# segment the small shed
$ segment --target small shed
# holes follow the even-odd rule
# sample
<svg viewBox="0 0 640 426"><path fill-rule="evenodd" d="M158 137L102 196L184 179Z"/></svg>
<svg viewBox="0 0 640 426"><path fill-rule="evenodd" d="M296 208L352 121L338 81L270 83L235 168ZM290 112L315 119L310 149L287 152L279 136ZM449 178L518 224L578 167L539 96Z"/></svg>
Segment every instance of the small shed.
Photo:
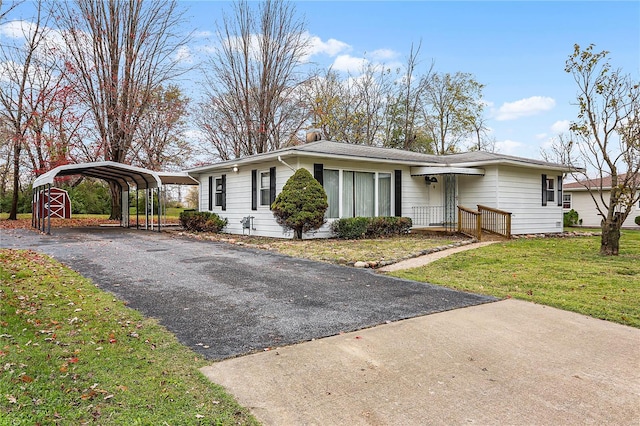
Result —
<svg viewBox="0 0 640 426"><path fill-rule="evenodd" d="M38 217L45 217L49 215L53 218L71 219L71 210L70 199L67 191L56 187L52 187L48 189L43 189L36 193L32 206L32 212L38 212Z"/></svg>

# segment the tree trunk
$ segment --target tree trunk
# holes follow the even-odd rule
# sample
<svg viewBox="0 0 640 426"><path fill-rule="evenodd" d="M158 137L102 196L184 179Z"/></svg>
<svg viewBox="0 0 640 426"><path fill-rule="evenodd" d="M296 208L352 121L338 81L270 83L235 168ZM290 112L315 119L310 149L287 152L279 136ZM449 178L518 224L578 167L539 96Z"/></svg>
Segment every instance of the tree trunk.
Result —
<svg viewBox="0 0 640 426"><path fill-rule="evenodd" d="M302 240L302 228L296 228L298 229L294 229L294 240Z"/></svg>
<svg viewBox="0 0 640 426"><path fill-rule="evenodd" d="M11 220L17 220L17 212L19 197L19 181L20 165L21 143L16 141L14 146L13 169L13 193L11 206L10 213L8 219Z"/></svg>
<svg viewBox="0 0 640 426"><path fill-rule="evenodd" d="M617 214L612 220L606 219L602 221L601 228L601 241L600 254L607 256L618 255L619 251L620 229L621 223Z"/></svg>
<svg viewBox="0 0 640 426"><path fill-rule="evenodd" d="M114 182L110 182L109 185L112 199L111 206L111 213L109 219L112 220L122 220L122 191L119 185Z"/></svg>

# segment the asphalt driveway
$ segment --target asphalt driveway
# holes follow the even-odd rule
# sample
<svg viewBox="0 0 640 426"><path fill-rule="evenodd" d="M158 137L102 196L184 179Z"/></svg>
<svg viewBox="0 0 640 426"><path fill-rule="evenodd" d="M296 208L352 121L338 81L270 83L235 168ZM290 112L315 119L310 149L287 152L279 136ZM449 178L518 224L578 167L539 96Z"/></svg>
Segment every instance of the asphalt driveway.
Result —
<svg viewBox="0 0 640 426"><path fill-rule="evenodd" d="M155 317L185 344L208 359L218 360L365 328L413 317L491 302L494 298L460 292L432 285L378 275L370 271L303 260L268 252L221 243L188 239L169 234L107 227L108 228L57 229L49 236L26 230L1 230L0 247L31 249L50 255L92 280L98 287L113 293L147 316Z"/></svg>

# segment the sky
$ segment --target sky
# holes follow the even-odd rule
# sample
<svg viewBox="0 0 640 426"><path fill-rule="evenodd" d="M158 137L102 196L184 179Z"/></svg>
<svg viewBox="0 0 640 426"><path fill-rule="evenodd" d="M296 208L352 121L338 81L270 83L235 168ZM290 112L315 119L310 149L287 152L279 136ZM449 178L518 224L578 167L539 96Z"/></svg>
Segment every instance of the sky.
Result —
<svg viewBox="0 0 640 426"><path fill-rule="evenodd" d="M577 118L576 99L577 88L571 76L564 71L565 62L576 44L585 47L594 43L596 51L609 50L612 65L639 80L640 71L640 2L636 1L532 1L472 1L296 1L297 12L307 21L307 28L314 41L314 55L309 59L317 64L343 71L357 72L363 59L388 64L401 64L405 62L412 46L421 43L422 64L426 69L433 61L437 72L464 72L473 74L476 80L486 86L483 91L487 122L499 153L541 159L540 150L549 146L550 139L568 130L569 122ZM199 43L206 43L207 34L215 32L215 21L220 19L222 11L230 12L230 3L218 1L190 1L182 4L189 8L187 15L197 32L193 52L197 52Z"/></svg>
<svg viewBox="0 0 640 426"><path fill-rule="evenodd" d="M577 43L583 48L594 43L596 51L608 50L612 66L640 81L640 1L388 1L295 1L296 12L304 20L313 44L310 61L317 65L355 74L364 60L393 67L405 63L412 45L421 44L420 59L425 72L433 61L435 71L445 73L463 72L472 74L477 81L485 85L482 98L486 105L485 114L491 137L496 143L496 152L531 158L541 158L541 149L548 148L551 139L568 130L569 123L577 118L578 111L575 105L577 87L571 76L564 71L565 62ZM182 53L185 63L198 63L215 44L215 29L224 12L231 13L232 2L201 0L179 2L186 9L184 31L193 31L193 39ZM197 75L192 73L189 94L192 99L199 96Z"/></svg>

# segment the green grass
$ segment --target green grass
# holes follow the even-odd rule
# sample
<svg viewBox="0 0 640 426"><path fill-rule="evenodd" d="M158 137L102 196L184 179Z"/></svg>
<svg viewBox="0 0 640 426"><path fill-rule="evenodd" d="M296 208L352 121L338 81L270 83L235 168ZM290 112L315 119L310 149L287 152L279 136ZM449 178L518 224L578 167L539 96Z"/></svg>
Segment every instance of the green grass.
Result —
<svg viewBox="0 0 640 426"><path fill-rule="evenodd" d="M599 255L600 237L520 239L455 254L422 267L393 273L397 277L432 283L468 292L491 295L501 298L511 297L546 305L640 328L640 231L622 231L619 256L606 257Z"/></svg>
<svg viewBox="0 0 640 426"><path fill-rule="evenodd" d="M0 250L0 414L0 424L15 425L53 424L150 425L202 425L257 424L255 420L220 387L210 382L197 370L207 362L179 343L176 338L153 320L145 318L111 295L96 288L90 281L47 257L31 251Z"/></svg>

